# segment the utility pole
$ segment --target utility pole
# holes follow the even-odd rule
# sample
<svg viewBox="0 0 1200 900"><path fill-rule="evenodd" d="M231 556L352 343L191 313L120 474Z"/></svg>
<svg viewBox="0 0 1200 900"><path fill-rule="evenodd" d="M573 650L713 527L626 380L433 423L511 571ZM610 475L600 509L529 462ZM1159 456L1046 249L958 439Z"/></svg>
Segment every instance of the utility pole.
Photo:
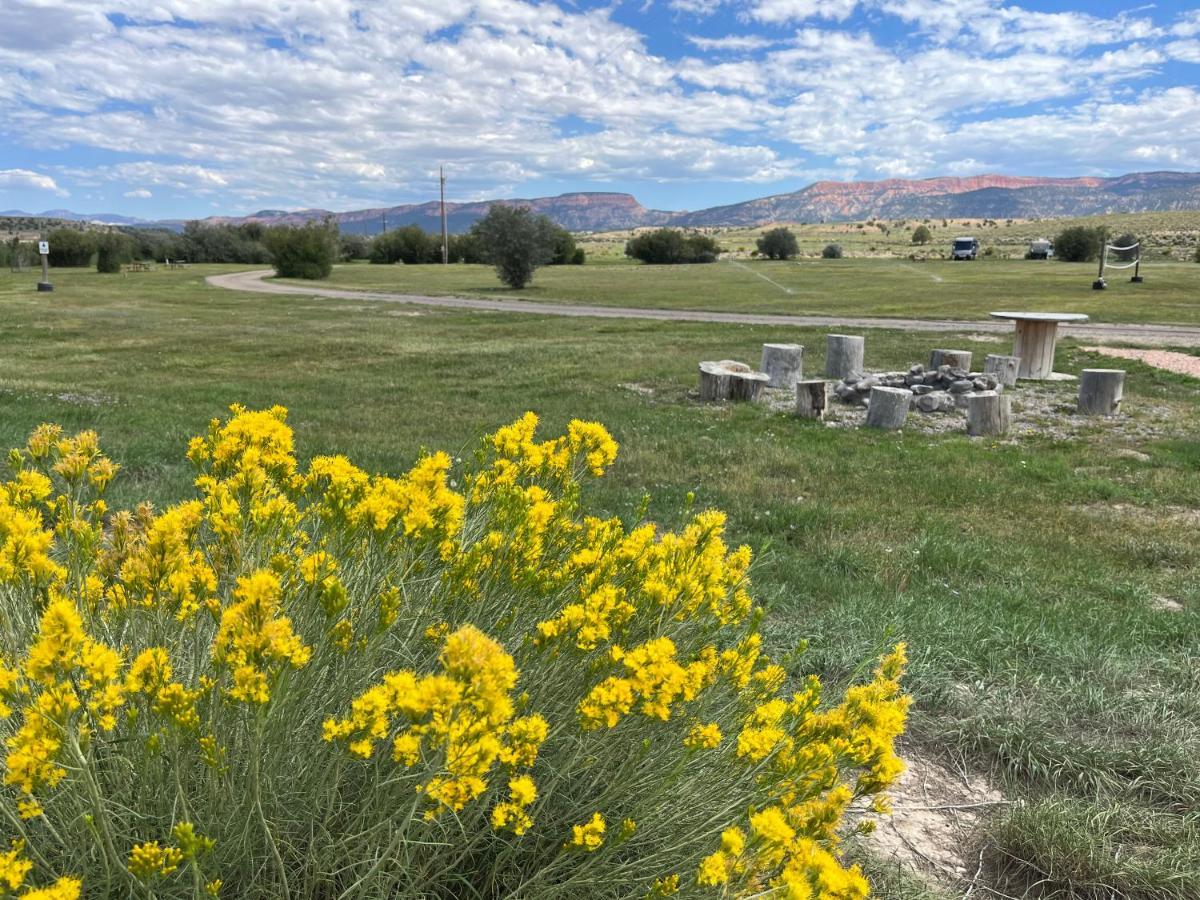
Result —
<svg viewBox="0 0 1200 900"><path fill-rule="evenodd" d="M448 246L448 236L445 200L445 183L444 166L439 166L440 194L441 220L442 246L442 260L444 265L448 265L449 261Z"/></svg>
<svg viewBox="0 0 1200 900"><path fill-rule="evenodd" d="M380 233L386 234L387 230L387 222L386 211L381 212L382 224L382 232Z"/></svg>

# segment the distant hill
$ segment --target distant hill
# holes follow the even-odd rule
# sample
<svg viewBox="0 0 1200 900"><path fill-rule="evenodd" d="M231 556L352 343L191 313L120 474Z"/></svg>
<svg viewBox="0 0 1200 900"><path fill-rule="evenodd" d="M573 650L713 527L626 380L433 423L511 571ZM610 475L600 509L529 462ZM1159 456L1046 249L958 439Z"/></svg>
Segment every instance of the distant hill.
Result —
<svg viewBox="0 0 1200 900"><path fill-rule="evenodd" d="M753 226L771 222L808 222L937 217L986 218L1034 218L1099 215L1109 213L1200 209L1200 173L1152 172L1113 177L1047 178L994 175L936 178L917 180L895 179L873 182L819 182L798 191L673 216L670 224L690 226Z"/></svg>
<svg viewBox="0 0 1200 900"><path fill-rule="evenodd" d="M527 206L537 213L546 215L563 227L573 231L606 231L665 224L675 213L647 209L628 193L580 192L545 198L489 200L466 203L447 203L447 227L453 234L465 231L495 203L512 206ZM437 201L425 203L375 208L338 213L320 209L310 209L288 212L265 210L246 217L212 217L203 221L211 223L259 222L263 224L299 224L332 216L345 233L379 234L385 224L388 229L414 224L433 232L440 231L440 207Z"/></svg>
<svg viewBox="0 0 1200 900"><path fill-rule="evenodd" d="M820 181L798 191L690 212L672 212L645 208L631 194L614 192L576 192L553 197L447 202L448 229L455 234L465 231L495 203L529 207L573 232L598 232L666 225L697 227L751 227L773 222L835 222L873 219L954 218L1034 219L1127 213L1200 210L1200 173L1152 172L1110 177L1051 178L999 175L850 182ZM431 202L337 212L321 209L286 210L264 209L245 217L212 217L201 221L213 224L257 222L265 225L296 224L333 217L343 232L373 235L383 230L413 224L432 232L440 230L439 203ZM182 229L185 220L173 219L153 222L109 213L83 214L54 209L36 215L12 210L0 212L0 217L50 218L93 223Z"/></svg>

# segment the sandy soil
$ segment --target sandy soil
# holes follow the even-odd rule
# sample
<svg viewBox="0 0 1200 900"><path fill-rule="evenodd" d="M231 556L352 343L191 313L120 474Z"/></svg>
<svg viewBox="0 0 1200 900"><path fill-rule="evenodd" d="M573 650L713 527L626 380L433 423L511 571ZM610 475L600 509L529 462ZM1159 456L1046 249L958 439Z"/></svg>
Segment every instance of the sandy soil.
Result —
<svg viewBox="0 0 1200 900"><path fill-rule="evenodd" d="M1116 358L1137 360L1164 370L1200 378L1200 357L1178 352L1158 350L1142 350L1097 346L1081 348L1085 350Z"/></svg>

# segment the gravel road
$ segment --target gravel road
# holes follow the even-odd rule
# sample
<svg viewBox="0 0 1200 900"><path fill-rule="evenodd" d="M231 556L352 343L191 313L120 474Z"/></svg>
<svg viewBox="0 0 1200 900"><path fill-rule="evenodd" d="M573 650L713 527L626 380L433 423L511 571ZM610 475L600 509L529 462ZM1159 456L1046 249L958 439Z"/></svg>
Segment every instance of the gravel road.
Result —
<svg viewBox="0 0 1200 900"><path fill-rule="evenodd" d="M984 320L960 320L788 315L669 309L659 309L552 303L515 299L497 300L447 296L431 296L334 288L317 285L310 286L263 280L274 274L268 269L208 276L206 280L210 285L237 291L357 300L370 300L402 304L481 311L568 317L585 317L800 327L872 329L876 328L912 331L1012 333L1011 323ZM1200 328L1181 326L1126 324L1080 324L1060 326L1059 335L1072 338L1133 343L1149 346L1200 346Z"/></svg>

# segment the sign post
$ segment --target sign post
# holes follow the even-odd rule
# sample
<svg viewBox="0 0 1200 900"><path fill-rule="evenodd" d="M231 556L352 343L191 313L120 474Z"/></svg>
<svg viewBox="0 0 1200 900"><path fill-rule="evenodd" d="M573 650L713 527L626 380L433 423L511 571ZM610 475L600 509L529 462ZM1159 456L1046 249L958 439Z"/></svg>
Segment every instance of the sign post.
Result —
<svg viewBox="0 0 1200 900"><path fill-rule="evenodd" d="M38 249L41 256L42 270L42 279L38 284L36 289L40 292L51 292L55 289L49 279L48 268L48 263L49 245L48 241L39 241Z"/></svg>

